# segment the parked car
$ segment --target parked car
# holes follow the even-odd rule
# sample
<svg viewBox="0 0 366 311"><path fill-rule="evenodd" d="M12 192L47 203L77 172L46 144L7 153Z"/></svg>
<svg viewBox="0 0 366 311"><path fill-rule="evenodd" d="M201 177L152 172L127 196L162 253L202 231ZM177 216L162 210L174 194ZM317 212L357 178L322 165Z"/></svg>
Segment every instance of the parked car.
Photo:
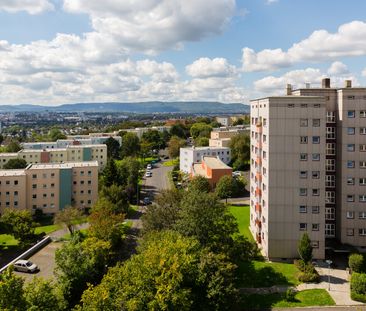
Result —
<svg viewBox="0 0 366 311"><path fill-rule="evenodd" d="M148 177L152 177L152 172L150 171L146 171L146 172L145 176Z"/></svg>
<svg viewBox="0 0 366 311"><path fill-rule="evenodd" d="M39 271L39 270L38 266L30 261L26 260L19 260L14 263L14 269L15 271L33 273Z"/></svg>
<svg viewBox="0 0 366 311"><path fill-rule="evenodd" d="M150 164L147 165L147 170L151 170L152 169L152 165Z"/></svg>
<svg viewBox="0 0 366 311"><path fill-rule="evenodd" d="M149 197L144 197L143 201L144 205L148 205L151 204L151 201Z"/></svg>
<svg viewBox="0 0 366 311"><path fill-rule="evenodd" d="M240 177L241 176L241 172L239 171L234 171L233 173L232 171L232 176L235 177Z"/></svg>

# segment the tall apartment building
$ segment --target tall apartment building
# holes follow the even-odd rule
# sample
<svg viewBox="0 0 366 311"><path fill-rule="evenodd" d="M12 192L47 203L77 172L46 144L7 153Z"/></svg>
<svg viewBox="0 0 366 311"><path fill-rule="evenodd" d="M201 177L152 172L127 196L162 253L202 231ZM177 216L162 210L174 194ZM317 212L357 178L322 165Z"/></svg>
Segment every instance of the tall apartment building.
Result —
<svg viewBox="0 0 366 311"><path fill-rule="evenodd" d="M95 160L91 162L79 162L56 164L33 164L22 170L0 170L0 215L6 208L25 209L32 211L38 208L43 210L44 213L54 214L63 209L68 205L72 205L80 207L91 207L96 201L98 197L98 164Z"/></svg>
<svg viewBox="0 0 366 311"><path fill-rule="evenodd" d="M354 88L348 80L343 88L330 88L330 79L323 79L321 88L312 88L308 85L304 88L293 90L288 86L286 96L270 97L251 101L251 212L250 229L266 255L271 258L289 258L298 257L296 245L304 232L308 233L312 241L315 258L325 258L325 248L331 248L334 240L359 247L366 246L366 88Z"/></svg>
<svg viewBox="0 0 366 311"><path fill-rule="evenodd" d="M73 162L90 161L97 161L101 171L105 166L107 161L107 146L104 144L94 145L70 145L64 148L36 149L23 149L16 153L0 153L0 169L3 169L4 165L11 159L17 159L15 158L24 159L28 164L49 163Z"/></svg>

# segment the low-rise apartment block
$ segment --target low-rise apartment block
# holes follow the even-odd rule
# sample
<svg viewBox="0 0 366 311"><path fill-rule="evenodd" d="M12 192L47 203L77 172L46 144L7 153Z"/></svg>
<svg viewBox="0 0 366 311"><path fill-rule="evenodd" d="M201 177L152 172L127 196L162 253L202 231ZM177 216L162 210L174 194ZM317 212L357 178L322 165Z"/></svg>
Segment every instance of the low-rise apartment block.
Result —
<svg viewBox="0 0 366 311"><path fill-rule="evenodd" d="M23 170L0 170L0 213L3 213L7 208L24 209L32 211L39 209L48 214L54 214L63 209L69 205L86 208L91 207L96 201L98 197L98 165L97 161L92 161L88 162L75 162L55 164L32 164Z"/></svg>
<svg viewBox="0 0 366 311"><path fill-rule="evenodd" d="M229 147L232 137L233 137L241 133L248 133L249 135L249 127L238 126L236 127L225 127L215 128L211 131L210 135L209 144L210 147Z"/></svg>
<svg viewBox="0 0 366 311"><path fill-rule="evenodd" d="M216 157L226 164L229 164L231 160L231 152L230 148L224 147L187 147L183 148L180 148L180 170L185 173L189 174L191 173L193 164L202 162L202 157L207 156L211 156Z"/></svg>
<svg viewBox="0 0 366 311"><path fill-rule="evenodd" d="M352 87L351 81L346 81L344 88L330 88L330 79L323 79L321 88L312 88L308 85L304 88L293 90L288 84L286 96L270 97L251 101L251 172L250 176L251 194L250 229L266 255L271 258L291 258L298 257L297 244L303 233L307 232L311 238L315 258L324 259L327 251L336 251L340 244L349 244L356 247L366 247L366 88L358 88Z"/></svg>

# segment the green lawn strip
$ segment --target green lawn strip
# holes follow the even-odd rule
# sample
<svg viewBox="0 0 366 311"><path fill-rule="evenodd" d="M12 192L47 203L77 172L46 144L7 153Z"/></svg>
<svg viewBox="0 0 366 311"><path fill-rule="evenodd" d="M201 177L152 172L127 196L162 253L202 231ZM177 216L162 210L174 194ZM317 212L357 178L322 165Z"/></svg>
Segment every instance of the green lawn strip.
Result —
<svg viewBox="0 0 366 311"><path fill-rule="evenodd" d="M36 227L35 229L35 233L38 234L42 233L43 231L46 234L48 234L58 230L62 228L62 226L57 224L53 224L55 225L51 225Z"/></svg>
<svg viewBox="0 0 366 311"><path fill-rule="evenodd" d="M244 206L235 206L229 205L229 210L233 215L236 219L238 224L240 233L250 240L250 241L254 242L254 239L249 229L250 222L249 224L250 207L248 205Z"/></svg>
<svg viewBox="0 0 366 311"><path fill-rule="evenodd" d="M5 234L1 234L0 237L0 245L5 246L14 246L18 245L18 241L11 235Z"/></svg>
<svg viewBox="0 0 366 311"><path fill-rule="evenodd" d="M242 295L243 301L241 305L244 310L253 310L257 309L260 310L264 309L278 307L276 308L295 307L324 306L330 306L335 305L334 301L325 289L311 289L298 292L295 297L295 301L287 301L285 298L285 294L279 294L281 293L263 295L257 294L246 295Z"/></svg>
<svg viewBox="0 0 366 311"><path fill-rule="evenodd" d="M65 241L67 241L71 240L71 235L72 234L68 233L64 235L61 239ZM80 231L82 234L87 235L88 229L89 228L86 228L82 229L76 231Z"/></svg>
<svg viewBox="0 0 366 311"><path fill-rule="evenodd" d="M128 212L126 216L124 217L128 219L129 218L133 218L138 211L138 207L139 206L135 205L130 204Z"/></svg>
<svg viewBox="0 0 366 311"><path fill-rule="evenodd" d="M297 275L299 271L294 264L273 262L251 261L253 262L242 262L239 266L238 272L239 284L240 287L254 288L257 287L270 287L274 285L285 285L292 286L297 285L300 283L297 279Z"/></svg>
<svg viewBox="0 0 366 311"><path fill-rule="evenodd" d="M163 162L163 166L172 166L179 165L179 159L171 159L173 160L169 160L165 162Z"/></svg>

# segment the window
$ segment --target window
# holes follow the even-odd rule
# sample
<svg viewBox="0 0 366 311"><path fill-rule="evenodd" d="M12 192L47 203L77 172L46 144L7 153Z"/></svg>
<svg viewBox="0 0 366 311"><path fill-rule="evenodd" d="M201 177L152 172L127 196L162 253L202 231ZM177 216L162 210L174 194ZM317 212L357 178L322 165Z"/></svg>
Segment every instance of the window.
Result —
<svg viewBox="0 0 366 311"><path fill-rule="evenodd" d="M312 231L319 231L319 224L312 224Z"/></svg>
<svg viewBox="0 0 366 311"><path fill-rule="evenodd" d="M325 178L326 183L326 187L335 187L335 175L326 175Z"/></svg>
<svg viewBox="0 0 366 311"><path fill-rule="evenodd" d="M313 119L312 125L314 126L312 127L320 127L320 119Z"/></svg>
<svg viewBox="0 0 366 311"><path fill-rule="evenodd" d="M347 151L350 152L354 152L355 150L355 144L347 144Z"/></svg>
<svg viewBox="0 0 366 311"><path fill-rule="evenodd" d="M366 110L361 110L360 113L360 118L366 118Z"/></svg>
<svg viewBox="0 0 366 311"><path fill-rule="evenodd" d="M288 104L287 107L290 108L294 108L294 104Z"/></svg>
<svg viewBox="0 0 366 311"><path fill-rule="evenodd" d="M359 147L360 152L366 152L366 145L364 144L360 144Z"/></svg>
<svg viewBox="0 0 366 311"><path fill-rule="evenodd" d="M320 161L320 154L316 153L314 154L312 154L312 160L315 161Z"/></svg>
<svg viewBox="0 0 366 311"><path fill-rule="evenodd" d="M364 228L360 228L359 231L359 235L361 236L365 236L366 234L366 229Z"/></svg>
<svg viewBox="0 0 366 311"><path fill-rule="evenodd" d="M331 172L331 171L335 171L335 160L333 159L326 159L326 171Z"/></svg>
<svg viewBox="0 0 366 311"><path fill-rule="evenodd" d="M352 211L347 211L346 214L346 218L349 219L354 219L354 212Z"/></svg>
<svg viewBox="0 0 366 311"><path fill-rule="evenodd" d="M335 192L333 191L326 191L325 194L325 203L335 203Z"/></svg>
<svg viewBox="0 0 366 311"><path fill-rule="evenodd" d="M319 248L319 241L311 241L311 244L312 248Z"/></svg>
<svg viewBox="0 0 366 311"><path fill-rule="evenodd" d="M354 202L354 195L347 195L347 202Z"/></svg>
<svg viewBox="0 0 366 311"><path fill-rule="evenodd" d="M50 196L53 197L55 196L54 193L51 193Z"/></svg>
<svg viewBox="0 0 366 311"><path fill-rule="evenodd" d="M334 237L335 235L335 224L325 224L325 236L328 237Z"/></svg>
<svg viewBox="0 0 366 311"><path fill-rule="evenodd" d="M312 171L312 179L319 179L320 177L320 171Z"/></svg>
<svg viewBox="0 0 366 311"><path fill-rule="evenodd" d="M361 166L359 167L363 169L366 168L366 161L360 161L359 165Z"/></svg>
<svg viewBox="0 0 366 311"><path fill-rule="evenodd" d="M365 186L366 184L366 178L361 178L359 179L360 185L361 186Z"/></svg>
<svg viewBox="0 0 366 311"><path fill-rule="evenodd" d="M37 184L32 184L32 188L35 189L37 188Z"/></svg>
<svg viewBox="0 0 366 311"><path fill-rule="evenodd" d="M37 197L36 193L35 195L34 193L32 196L33 199L36 199Z"/></svg>
<svg viewBox="0 0 366 311"><path fill-rule="evenodd" d="M366 212L365 211L361 211L360 213L359 211L359 219L366 219Z"/></svg>
<svg viewBox="0 0 366 311"><path fill-rule="evenodd" d="M45 192L43 195L43 198L47 198L47 194Z"/></svg>
<svg viewBox="0 0 366 311"><path fill-rule="evenodd" d="M327 127L325 133L326 136L324 136L328 139L335 139L336 135L336 128L334 127Z"/></svg>
<svg viewBox="0 0 366 311"><path fill-rule="evenodd" d="M355 118L355 111L353 110L348 110L347 113L347 117L350 118Z"/></svg>
<svg viewBox="0 0 366 311"><path fill-rule="evenodd" d="M335 155L335 143L327 143L326 146L326 155Z"/></svg>
<svg viewBox="0 0 366 311"><path fill-rule="evenodd" d="M47 174L45 173L42 174L43 178L47 178Z"/></svg>
<svg viewBox="0 0 366 311"><path fill-rule="evenodd" d="M354 100L355 98L355 96L353 95L348 95L347 98L349 100Z"/></svg>
<svg viewBox="0 0 366 311"><path fill-rule="evenodd" d="M364 127L360 127L360 135L366 135L366 128Z"/></svg>
<svg viewBox="0 0 366 311"><path fill-rule="evenodd" d="M326 121L330 123L335 122L335 113L331 111L327 111Z"/></svg>
<svg viewBox="0 0 366 311"><path fill-rule="evenodd" d="M91 185L91 180L88 180L88 185Z"/></svg>
<svg viewBox="0 0 366 311"><path fill-rule="evenodd" d="M348 127L347 130L347 134L350 135L354 135L355 133L355 128L353 127Z"/></svg>
<svg viewBox="0 0 366 311"><path fill-rule="evenodd" d="M299 208L299 212L302 213L307 213L307 206L303 205L300 205Z"/></svg>
<svg viewBox="0 0 366 311"><path fill-rule="evenodd" d="M306 231L307 229L307 224L305 223L300 223L299 226L299 230L302 231Z"/></svg>
<svg viewBox="0 0 366 311"><path fill-rule="evenodd" d="M354 229L352 228L347 228L346 231L347 236L354 236Z"/></svg>
<svg viewBox="0 0 366 311"><path fill-rule="evenodd" d="M354 168L355 166L355 161L353 161L349 160L348 162L347 160L347 168Z"/></svg>
<svg viewBox="0 0 366 311"><path fill-rule="evenodd" d="M10 181L8 179L6 182L6 185L10 185Z"/></svg>
<svg viewBox="0 0 366 311"><path fill-rule="evenodd" d="M51 177L55 177L55 173L51 173Z"/></svg>
<svg viewBox="0 0 366 311"><path fill-rule="evenodd" d="M319 196L320 194L320 189L314 188L316 189L312 189L312 196Z"/></svg>
<svg viewBox="0 0 366 311"><path fill-rule="evenodd" d="M43 184L43 188L47 188L47 184Z"/></svg>
<svg viewBox="0 0 366 311"><path fill-rule="evenodd" d="M307 161L307 154L305 153L301 153L300 156L300 161Z"/></svg>
<svg viewBox="0 0 366 311"><path fill-rule="evenodd" d="M300 127L307 127L308 125L308 119L300 119Z"/></svg>
<svg viewBox="0 0 366 311"><path fill-rule="evenodd" d="M14 183L14 185L18 185L18 180L15 180Z"/></svg>
<svg viewBox="0 0 366 311"><path fill-rule="evenodd" d="M300 171L300 178L305 179L307 178L307 171Z"/></svg>
<svg viewBox="0 0 366 311"><path fill-rule="evenodd" d="M312 214L319 214L320 207L318 206L312 206Z"/></svg>
<svg viewBox="0 0 366 311"><path fill-rule="evenodd" d="M307 189L305 188L300 188L299 192L300 194L300 196L307 196Z"/></svg>
<svg viewBox="0 0 366 311"><path fill-rule="evenodd" d="M38 178L37 177L37 174L33 174L32 177L34 179Z"/></svg>
<svg viewBox="0 0 366 311"><path fill-rule="evenodd" d="M325 207L325 219L328 220L335 220L335 208L331 208L327 207L326 209Z"/></svg>
<svg viewBox="0 0 366 311"><path fill-rule="evenodd" d="M365 203L366 201L366 195L359 195L359 202Z"/></svg>
<svg viewBox="0 0 366 311"><path fill-rule="evenodd" d="M320 142L320 137L318 136L313 136L312 139L313 144L319 144Z"/></svg>
<svg viewBox="0 0 366 311"><path fill-rule="evenodd" d="M307 144L308 142L308 137L306 136L300 136L300 143L303 144Z"/></svg>
<svg viewBox="0 0 366 311"><path fill-rule="evenodd" d="M301 104L300 107L303 108L307 108L309 106L306 104Z"/></svg>

